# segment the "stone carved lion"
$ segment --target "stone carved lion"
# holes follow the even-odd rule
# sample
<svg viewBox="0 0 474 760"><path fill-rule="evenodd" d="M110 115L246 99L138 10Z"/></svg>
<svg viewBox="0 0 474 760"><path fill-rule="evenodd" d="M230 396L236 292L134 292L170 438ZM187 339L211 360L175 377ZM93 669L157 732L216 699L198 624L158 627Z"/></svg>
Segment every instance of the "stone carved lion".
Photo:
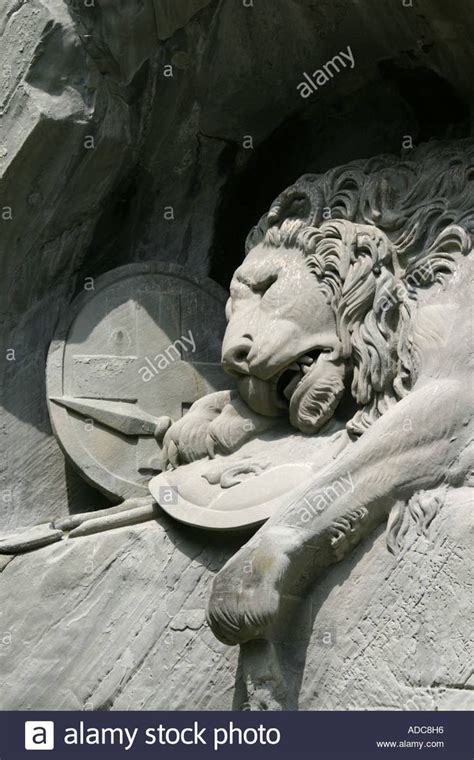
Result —
<svg viewBox="0 0 474 760"><path fill-rule="evenodd" d="M309 585L331 564L342 559L381 522L388 519L388 546L393 552L408 503L428 521L443 504L429 493L440 487L455 488L469 481L469 455L473 394L469 358L472 348L471 288L473 268L471 252L474 223L474 144L465 141L454 144L429 143L403 161L389 155L349 164L322 175L306 175L282 193L248 238L246 258L233 276L227 309L228 325L223 344L223 366L237 381L238 392L220 392L199 400L165 435L164 456L171 467L219 452L230 452L286 414L294 428L308 435L319 435L336 412L345 415L346 430L339 454L291 499L282 499L281 508L216 575L207 616L215 635L228 645L271 636L288 599L302 597ZM318 494L332 488L334 498L322 509L318 504ZM349 474L354 487L344 490L331 487Z"/></svg>

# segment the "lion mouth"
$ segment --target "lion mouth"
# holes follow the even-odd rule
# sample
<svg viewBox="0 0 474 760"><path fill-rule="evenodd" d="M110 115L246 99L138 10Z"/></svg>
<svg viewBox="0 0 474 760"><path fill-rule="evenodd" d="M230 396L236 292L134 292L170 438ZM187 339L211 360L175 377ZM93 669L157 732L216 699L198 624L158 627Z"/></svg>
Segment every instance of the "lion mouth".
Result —
<svg viewBox="0 0 474 760"><path fill-rule="evenodd" d="M306 352L293 360L268 380L263 380L251 375L243 375L238 381L240 395L252 410L265 416L283 416L287 415L292 426L301 432L311 434L318 430L332 415L344 390L344 362L330 358L331 349L320 347Z"/></svg>
<svg viewBox="0 0 474 760"><path fill-rule="evenodd" d="M323 425L331 419L342 396L344 389L345 363L340 360L330 358L328 349L316 349L303 355L281 372L276 379L275 394L281 403L285 402L291 425L304 434L313 434L321 429Z"/></svg>
<svg viewBox="0 0 474 760"><path fill-rule="evenodd" d="M281 370L272 381L272 387L276 396L277 403L289 406L292 396L303 383L308 375L314 370L317 361L323 350L314 349L314 350L299 357L290 365Z"/></svg>

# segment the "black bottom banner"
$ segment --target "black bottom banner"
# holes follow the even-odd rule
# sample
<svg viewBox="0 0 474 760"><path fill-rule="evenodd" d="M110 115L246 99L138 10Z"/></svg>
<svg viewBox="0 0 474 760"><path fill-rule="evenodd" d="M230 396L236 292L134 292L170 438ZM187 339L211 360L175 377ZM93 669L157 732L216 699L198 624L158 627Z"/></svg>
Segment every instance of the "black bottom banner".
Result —
<svg viewBox="0 0 474 760"><path fill-rule="evenodd" d="M124 758L153 759L211 758L229 760L236 758L255 758L259 760L279 760L283 758L311 758L315 760L380 760L384 758L438 758L442 760L472 760L474 753L473 716L466 712L384 712L235 712L0 712L0 760L31 759L31 752L46 751L50 759L73 760L80 758L103 760Z"/></svg>

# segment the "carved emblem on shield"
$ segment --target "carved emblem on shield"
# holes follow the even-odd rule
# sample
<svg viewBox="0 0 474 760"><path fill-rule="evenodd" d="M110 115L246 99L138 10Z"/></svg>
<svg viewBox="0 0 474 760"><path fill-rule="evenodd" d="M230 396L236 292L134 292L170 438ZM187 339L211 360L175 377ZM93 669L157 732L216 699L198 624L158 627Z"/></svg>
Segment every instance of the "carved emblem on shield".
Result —
<svg viewBox="0 0 474 760"><path fill-rule="evenodd" d="M225 329L225 291L211 280L191 275L176 265L146 263L120 267L96 279L93 290L83 293L74 301L59 327L49 352L47 367L47 391L50 416L54 432L64 452L87 480L112 499L148 496L148 480L160 470L160 440L170 421L178 419L194 401L207 393L229 387L229 379L220 367L221 340Z"/></svg>

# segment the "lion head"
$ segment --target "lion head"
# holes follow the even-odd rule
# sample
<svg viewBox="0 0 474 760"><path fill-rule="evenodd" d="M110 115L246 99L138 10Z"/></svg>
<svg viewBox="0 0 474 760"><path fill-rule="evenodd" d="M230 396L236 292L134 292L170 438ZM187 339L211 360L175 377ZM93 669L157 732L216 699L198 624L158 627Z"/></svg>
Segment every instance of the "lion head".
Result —
<svg viewBox="0 0 474 760"><path fill-rule="evenodd" d="M453 273L457 257L470 251L474 226L472 181L474 162L473 144L468 141L446 148L441 144L428 144L407 162L388 156L356 162L321 175L305 175L281 195L248 237L246 258L233 276L227 308L228 325L223 344L223 367L236 378L240 394L252 410L268 416L288 414L291 424L302 433L314 434L332 417L348 384L358 409L348 424L349 433L359 435L392 404L408 392L416 374L416 358L412 350L412 330L418 291Z"/></svg>

